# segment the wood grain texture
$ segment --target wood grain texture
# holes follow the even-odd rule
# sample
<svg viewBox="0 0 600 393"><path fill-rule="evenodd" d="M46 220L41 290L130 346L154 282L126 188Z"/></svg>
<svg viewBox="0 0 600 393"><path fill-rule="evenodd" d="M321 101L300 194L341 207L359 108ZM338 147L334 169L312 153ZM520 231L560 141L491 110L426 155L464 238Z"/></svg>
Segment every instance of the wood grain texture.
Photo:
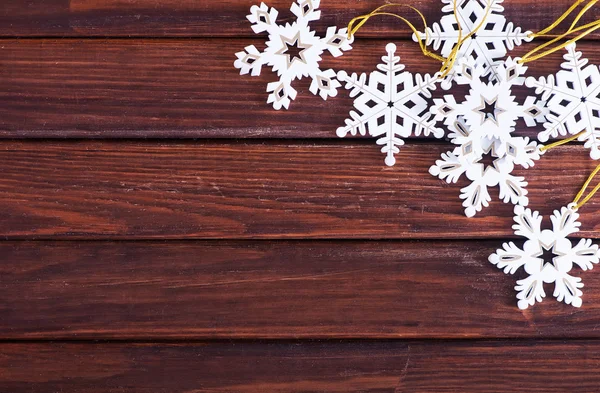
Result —
<svg viewBox="0 0 600 393"><path fill-rule="evenodd" d="M266 84L278 78L266 68L260 77L241 76L233 66L234 53L253 42L249 40L227 40L226 50L221 40L3 40L0 48L0 138L150 138L337 138L335 131L344 124L353 103L347 91L340 89L338 97L325 101L309 92L310 81L306 78L293 84L300 94L289 111L275 111L267 102ZM355 49L338 59L324 55L323 68L344 69L350 72L372 72L381 60L387 40L362 40L355 45ZM415 43L398 42L400 55L411 72L433 73L439 70L439 64L423 57ZM562 61L561 52L531 64L529 71L532 76L548 75L557 71ZM600 54L592 41L578 45L593 64L600 64ZM521 122L517 122L524 135L535 137L542 127L528 128ZM520 87L514 93L521 99L534 91ZM448 93L438 89L434 96L440 97ZM458 98L467 91L455 89ZM523 53L526 49L521 46L515 54Z"/></svg>
<svg viewBox="0 0 600 393"><path fill-rule="evenodd" d="M600 365L599 345L597 341L565 343L543 341L463 343L382 342L378 343L312 343L180 344L40 344L34 345L0 344L0 387L3 391L20 393L73 392L167 392L171 393L202 392L404 392L434 393L445 392L502 393L510 391L549 393L571 391L575 385L580 393L596 392L600 379L596 370Z"/></svg>
<svg viewBox="0 0 600 393"><path fill-rule="evenodd" d="M546 288L549 298L525 312L516 307L515 281L523 275L507 276L486 260L503 243L499 241L459 242L166 242L0 242L0 254L3 260L0 266L0 340L109 339L113 340L216 339L281 339L480 338L513 337L599 338L597 322L600 317L600 283L598 271L572 271L585 282L583 308L577 309L553 300L550 286Z"/></svg>
<svg viewBox="0 0 600 393"><path fill-rule="evenodd" d="M281 239L289 238L424 239L504 238L512 235L513 207L498 200L496 188L490 191L494 198L490 206L474 219L466 219L459 194L466 181L450 185L428 174L429 167L450 145L410 144L404 148L395 167L385 167L382 154L374 143L336 143L315 145L308 143L243 143L193 142L181 143L70 141L72 142L4 142L0 148L0 205L0 236L10 239ZM588 151L579 146L568 146L548 153L530 170L516 170L514 174L526 176L529 182L530 205L545 215L570 203L588 175L597 164L589 158ZM582 231L577 236L596 237L599 226L600 199L594 198L582 211Z"/></svg>
<svg viewBox="0 0 600 393"><path fill-rule="evenodd" d="M87 36L158 37L171 36L194 37L239 37L252 35L249 22L245 19L251 6L261 1L245 0L200 1L192 0L13 0L0 3L0 36L60 36ZM504 5L506 18L526 30L539 31L563 13L573 2L569 0L545 0L533 3L527 0L507 0ZM379 0L367 0L351 2L340 0L323 0L321 4L322 18L311 25L318 31L324 31L329 25L344 26L354 17L370 12L383 3ZM380 37L409 38L411 33L407 26L392 18L380 18L367 25L360 33L364 37ZM410 3L423 12L430 24L440 20L442 4L439 0L418 0ZM288 11L293 0L271 0L266 2L280 11L279 22L293 22L293 15ZM421 26L417 15L402 10L416 25ZM592 11L582 22L589 22L598 17L597 12Z"/></svg>

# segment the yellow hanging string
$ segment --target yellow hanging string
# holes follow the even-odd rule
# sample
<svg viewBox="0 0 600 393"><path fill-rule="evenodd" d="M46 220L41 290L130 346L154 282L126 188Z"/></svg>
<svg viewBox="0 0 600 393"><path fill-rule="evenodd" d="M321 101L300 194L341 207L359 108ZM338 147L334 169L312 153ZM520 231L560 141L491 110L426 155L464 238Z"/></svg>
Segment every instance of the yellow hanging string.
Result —
<svg viewBox="0 0 600 393"><path fill-rule="evenodd" d="M565 33L558 35L553 35L547 34L552 31L573 12L580 5L586 0L579 0L569 8L566 12L553 23L545 29L537 33L532 34L531 37L548 37L546 38L554 37L553 39L541 45L529 52L520 59L519 63L523 64L529 62L534 61L563 49L569 45L578 41L600 28L600 19L582 26L576 27L581 19L599 0L590 0L583 9L579 12L569 28ZM554 47L544 51L536 55L537 53L550 46L551 46L573 34L581 32L584 31L577 36L562 43Z"/></svg>
<svg viewBox="0 0 600 393"><path fill-rule="evenodd" d="M406 4L396 3L386 4L376 9L368 14L356 17L351 20L348 26L348 38L354 36L361 27L373 16L393 16L405 22L417 37L420 48L424 55L439 61L443 63L441 70L442 78L446 77L451 71L458 57L458 54L464 42L473 36L482 27L486 20L491 9L491 3L487 6L485 16L476 28L472 30L470 34L463 38L463 30L460 21L458 17L457 0L454 0L454 14L458 24L459 32L458 42L453 48L447 59L432 52L427 49L427 44L429 41L429 36L427 22L425 16L416 8ZM391 6L407 7L416 12L420 17L424 25L425 37L424 39L414 25L407 19L397 14L389 12L380 11Z"/></svg>
<svg viewBox="0 0 600 393"><path fill-rule="evenodd" d="M426 44L429 39L427 28L427 24L425 16L416 8L407 4L391 3L379 7L370 13L353 18L349 23L348 28L348 37L349 39L354 36L357 32L371 17L378 16L390 16L395 17L405 22L418 38L418 42L422 51L425 56L430 57L441 62L447 61L446 59L428 50ZM424 42L417 29L410 21L403 17L394 13L380 11L391 6L405 7L410 8L418 14L423 22L425 29L426 37ZM353 25L357 22L359 23L355 26Z"/></svg>
<svg viewBox="0 0 600 393"><path fill-rule="evenodd" d="M588 131L583 131L573 136L553 143L542 147L539 149L541 152L545 152L549 150L557 147L571 142L577 139L582 135L586 133Z"/></svg>
<svg viewBox="0 0 600 393"><path fill-rule="evenodd" d="M574 210L578 210L590 200L600 189L600 183L590 192L583 199L583 195L594 178L600 171L600 165L598 165L594 171L590 175L577 195L571 205Z"/></svg>

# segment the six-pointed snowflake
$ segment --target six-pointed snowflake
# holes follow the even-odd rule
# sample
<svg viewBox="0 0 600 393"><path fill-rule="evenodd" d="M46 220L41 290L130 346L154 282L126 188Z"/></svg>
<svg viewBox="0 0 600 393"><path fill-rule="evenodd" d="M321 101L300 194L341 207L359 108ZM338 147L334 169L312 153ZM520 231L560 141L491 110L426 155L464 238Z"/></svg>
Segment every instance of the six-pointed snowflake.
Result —
<svg viewBox="0 0 600 393"><path fill-rule="evenodd" d="M267 48L261 53L254 45L246 47L244 51L237 53L237 59L234 64L240 71L242 75L250 73L254 76L259 76L263 65L272 66L272 71L277 73L280 81L268 83L267 90L270 94L268 98L268 103L272 103L275 109L288 108L291 101L295 99L297 92L291 85L294 80L309 76L312 80L310 91L314 94L319 95L324 99L336 96L337 90L341 85L335 78L335 72L330 69L323 72L319 66L322 53L326 50L335 57L341 56L343 51L350 50L352 41L347 38L347 29L338 29L334 27L329 27L324 38L318 37L315 32L310 29L309 22L320 19L320 11L317 10L320 4L320 0L297 0L291 7L291 11L297 18L293 24L280 25L276 23L278 11L263 4L251 7L251 14L247 16L255 33L268 32Z"/></svg>
<svg viewBox="0 0 600 393"><path fill-rule="evenodd" d="M350 96L355 98L354 105L355 111L350 111L350 119L346 119L346 126L338 128L337 134L340 138L349 135L366 135L367 131L372 136L378 138L377 144L382 146L382 151L386 156L385 162L388 166L392 166L396 163L395 154L399 153L399 146L405 145L403 139L412 135L432 135L438 138L443 137L444 133L442 129L437 128L428 109L428 103L426 99L431 97L431 91L436 90L436 84L439 80L437 74L433 76L409 73L400 62L400 57L395 55L396 45L391 43L386 46L387 55L382 58L383 64L378 65L378 71L372 72L369 76L356 74L350 75L343 71L338 72L338 79L346 84L346 88L350 90Z"/></svg>
<svg viewBox="0 0 600 393"><path fill-rule="evenodd" d="M521 28L515 27L512 22L507 22L503 14L504 8L501 4L504 0L457 0L457 15L454 14L454 0L441 0L444 5L442 12L446 13L438 23L434 23L432 28L427 28L427 34L420 33L421 39L428 39L427 45L433 44L435 51L440 50L441 56L448 57L457 43L460 35L459 26L456 19L459 19L462 30L462 37L468 36L481 22L486 20L476 34L465 41L458 54L458 59L471 56L477 59L477 64L484 67L483 76L489 76L492 81L497 79L495 68L503 62L499 60L506 56L508 51L521 44L532 40L531 32L522 32ZM441 85L446 90L450 88L455 75L451 72ZM413 39L417 41L417 36L413 34Z"/></svg>
<svg viewBox="0 0 600 393"><path fill-rule="evenodd" d="M563 301L576 307L580 307L582 303L581 279L568 274L575 264L585 271L591 268L600 261L600 248L588 239L582 239L575 245L566 237L579 231L581 224L578 220L580 214L568 207L563 207L560 211L556 210L551 218L552 230L541 230L542 216L537 212L533 212L520 206L516 206L513 229L516 235L524 237L528 239L521 249L512 242L503 244L503 249L499 249L489 257L489 261L508 274L513 274L522 266L529 277L518 281L516 288L519 309L525 309L537 302L541 302L546 295L543 287L544 283L555 283L553 296L559 301ZM554 256L544 258L544 252L551 252Z"/></svg>
<svg viewBox="0 0 600 393"><path fill-rule="evenodd" d="M526 138L512 136L517 120L522 118L529 127L544 119L544 111L534 97L527 97L522 104L517 102L512 94L513 87L523 85L525 81L523 75L528 69L511 58L496 67L497 78L495 82L484 82L485 67L477 64L473 58L459 60L454 78L458 84L470 86L470 92L463 102L457 103L454 96L448 95L441 99L435 99L431 112L435 114L435 120L443 121L451 132L449 136L457 148L443 155L430 170L431 174L449 182L457 182L461 175L465 174L472 184L462 190L461 197L466 215L471 217L489 205L490 197L487 187L500 186L500 198L507 203L527 205L528 201L525 180L521 177L511 176L516 164L528 169L540 157L539 145ZM486 167L480 162L487 154L493 158L493 165Z"/></svg>
<svg viewBox="0 0 600 393"><path fill-rule="evenodd" d="M542 94L542 100L548 100L547 104L549 111L547 117L548 121L544 124L545 130L539 134L538 139L544 143L549 139L570 134L574 135L584 132L577 140L585 142L585 147L591 149L590 155L594 159L600 159L600 70L598 66L588 64L588 60L582 57L582 53L577 51L575 43L566 47L567 52L564 56L566 61L562 65L563 70L559 71L555 76L542 77L537 80L532 77L526 79L527 86L536 88L536 93Z"/></svg>

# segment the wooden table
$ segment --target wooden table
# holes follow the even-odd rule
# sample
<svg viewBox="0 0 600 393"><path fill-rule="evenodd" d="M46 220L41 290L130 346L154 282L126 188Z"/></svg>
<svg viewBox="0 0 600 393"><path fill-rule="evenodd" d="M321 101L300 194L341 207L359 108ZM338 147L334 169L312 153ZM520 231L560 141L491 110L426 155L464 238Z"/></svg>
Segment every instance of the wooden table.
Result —
<svg viewBox="0 0 600 393"><path fill-rule="evenodd" d="M585 284L584 306L578 310L551 299L522 312L516 306L514 280L487 262L487 256L512 235L512 207L496 200L474 219L467 219L457 195L466 182L449 185L429 175L428 168L450 143L425 139L410 139L393 168L386 167L372 139L337 139L335 133L353 104L343 89L338 98L324 102L309 93L307 79L295 84L300 94L289 111L274 112L266 102L265 85L275 79L267 69L259 78L241 77L233 66L235 52L264 40L253 35L246 17L252 0L10 0L0 5L0 181L0 392L322 392L594 392L600 390L600 270L582 274ZM531 204L545 215L569 203L595 164L580 144L554 149L527 172ZM337 59L324 55L323 67L368 73L376 67L387 43L393 41L409 70L434 73L440 65L422 56L404 24L382 18L362 29L354 50ZM538 31L571 5L570 0L506 0L506 17L527 30ZM313 25L319 31L330 25L341 25L383 3L379 1L322 0L322 19ZM582 209L582 232L577 236L600 237L600 197ZM561 52L530 65L533 77L558 71ZM439 0L413 1L433 23L441 17ZM594 64L600 64L597 34L578 46ZM271 0L284 20L290 21L289 0ZM538 129L520 127L517 134L535 138ZM514 51L516 56L533 47L529 44Z"/></svg>

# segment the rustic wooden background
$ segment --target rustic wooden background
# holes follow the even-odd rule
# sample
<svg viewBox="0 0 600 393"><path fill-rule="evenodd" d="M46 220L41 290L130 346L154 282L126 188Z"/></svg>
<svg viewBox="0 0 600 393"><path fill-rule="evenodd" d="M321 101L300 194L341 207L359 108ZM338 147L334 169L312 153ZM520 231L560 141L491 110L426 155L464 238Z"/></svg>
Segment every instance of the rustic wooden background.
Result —
<svg viewBox="0 0 600 393"><path fill-rule="evenodd" d="M265 85L275 77L268 71L258 78L241 77L233 66L235 52L264 38L254 36L245 17L253 0L11 0L0 3L0 260L0 392L555 392L600 390L600 271L586 272L584 306L577 309L549 300L526 311L517 310L513 279L487 263L487 256L512 236L512 207L497 201L475 219L466 219L457 195L466 182L450 186L426 173L430 165L449 145L445 141L411 139L391 169L371 139L336 139L335 129L342 124L353 103L343 89L337 99L324 102L308 93L309 80L295 83L300 94L289 111L275 112L266 103ZM527 174L532 205L545 214L570 202L594 164L577 144L551 151ZM322 66L359 72L374 70L388 41L396 42L409 71L434 72L440 65L421 56L406 27L388 18L366 25L353 51L336 60L326 55ZM528 30L538 31L573 3L569 0L506 0L506 18ZM381 0L322 0L323 18L313 26L321 32L381 5ZM582 209L582 236L600 238L600 197ZM532 76L550 74L559 68L561 53L531 64ZM439 0L413 1L433 23L441 17ZM593 63L600 64L597 34L578 46ZM288 21L291 0L269 0ZM518 133L534 137L537 130L520 128ZM600 16L595 9L587 20Z"/></svg>

